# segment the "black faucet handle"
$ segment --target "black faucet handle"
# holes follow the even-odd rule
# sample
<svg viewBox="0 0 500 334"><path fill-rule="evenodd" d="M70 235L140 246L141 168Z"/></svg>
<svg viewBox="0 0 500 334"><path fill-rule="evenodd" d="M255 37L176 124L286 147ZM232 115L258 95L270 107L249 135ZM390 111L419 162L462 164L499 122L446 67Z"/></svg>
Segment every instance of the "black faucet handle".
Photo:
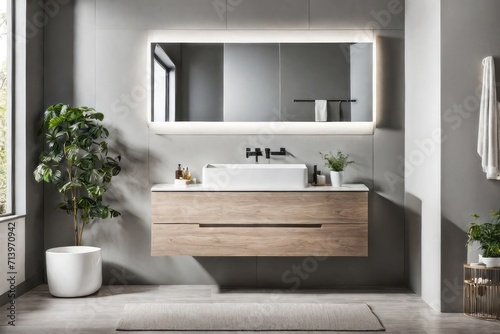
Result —
<svg viewBox="0 0 500 334"><path fill-rule="evenodd" d="M266 159L270 159L271 151L271 149L269 148L265 148L265 151Z"/></svg>
<svg viewBox="0 0 500 334"><path fill-rule="evenodd" d="M285 148L280 148L280 154L284 155L288 154L287 153Z"/></svg>

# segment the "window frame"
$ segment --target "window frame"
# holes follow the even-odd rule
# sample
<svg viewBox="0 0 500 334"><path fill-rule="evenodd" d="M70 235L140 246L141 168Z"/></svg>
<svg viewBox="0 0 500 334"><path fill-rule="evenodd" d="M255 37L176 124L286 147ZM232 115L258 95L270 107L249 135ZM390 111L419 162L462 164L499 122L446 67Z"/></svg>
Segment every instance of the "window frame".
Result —
<svg viewBox="0 0 500 334"><path fill-rule="evenodd" d="M150 119L155 120L154 99L155 101L154 92L156 83L155 74L155 63L157 63L164 68L166 73L165 77L166 81L166 96L165 100L166 104L165 111L165 122L175 122L177 117L176 114L176 96L177 92L176 83L176 66L159 44L153 43L151 53L151 59L148 63L151 69L151 90L152 94L150 94L151 100L147 100L152 104L149 105L150 111Z"/></svg>
<svg viewBox="0 0 500 334"><path fill-rule="evenodd" d="M15 81L14 77L15 55L15 50L14 46L15 40L15 0L6 0L7 8L7 58L6 62L7 70L7 108L6 112L7 124L7 137L6 142L7 146L6 150L7 156L7 193L6 212L1 214L0 215L0 221L9 220L13 217L18 217L15 212L15 195L14 191L15 187L15 159L14 138L15 134L14 101L14 89Z"/></svg>

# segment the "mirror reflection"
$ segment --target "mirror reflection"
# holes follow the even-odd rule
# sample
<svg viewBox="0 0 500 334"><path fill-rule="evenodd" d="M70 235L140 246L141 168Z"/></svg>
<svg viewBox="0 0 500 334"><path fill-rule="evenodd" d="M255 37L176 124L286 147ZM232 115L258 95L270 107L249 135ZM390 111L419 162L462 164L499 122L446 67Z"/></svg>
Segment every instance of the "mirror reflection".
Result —
<svg viewBox="0 0 500 334"><path fill-rule="evenodd" d="M152 120L156 122L278 122L371 122L373 117L373 43L152 43Z"/></svg>

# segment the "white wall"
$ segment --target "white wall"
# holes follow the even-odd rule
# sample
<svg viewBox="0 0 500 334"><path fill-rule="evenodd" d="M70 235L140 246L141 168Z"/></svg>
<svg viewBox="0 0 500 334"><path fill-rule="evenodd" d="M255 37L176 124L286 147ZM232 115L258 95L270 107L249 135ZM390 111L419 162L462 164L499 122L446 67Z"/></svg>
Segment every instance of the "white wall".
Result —
<svg viewBox="0 0 500 334"><path fill-rule="evenodd" d="M405 4L405 69L406 73L405 134L405 184L406 198L418 199L421 203L421 250L415 249L409 249L410 256L421 257L421 294L423 300L437 310L441 310L441 169L441 144L440 140L441 122L440 112L441 108L441 35L441 6L440 1L430 0L407 0ZM410 274L410 285L415 283L419 278L418 270ZM421 254L411 254L416 251L421 251Z"/></svg>

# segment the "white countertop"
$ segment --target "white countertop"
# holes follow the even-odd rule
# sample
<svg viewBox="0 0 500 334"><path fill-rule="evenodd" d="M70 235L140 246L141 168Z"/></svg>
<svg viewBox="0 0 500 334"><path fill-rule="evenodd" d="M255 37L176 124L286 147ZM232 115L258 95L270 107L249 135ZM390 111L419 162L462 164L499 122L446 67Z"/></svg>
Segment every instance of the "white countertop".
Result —
<svg viewBox="0 0 500 334"><path fill-rule="evenodd" d="M310 185L306 188L300 189L286 189L261 187L257 188L251 188L247 187L243 188L239 188L217 189L213 187L206 187L202 184L179 185L169 184L156 184L150 190L154 192L172 192L177 191L184 192L188 191L199 192L207 191L240 192L316 192L366 192L370 190L363 184L345 184L340 187L324 186L314 186Z"/></svg>

